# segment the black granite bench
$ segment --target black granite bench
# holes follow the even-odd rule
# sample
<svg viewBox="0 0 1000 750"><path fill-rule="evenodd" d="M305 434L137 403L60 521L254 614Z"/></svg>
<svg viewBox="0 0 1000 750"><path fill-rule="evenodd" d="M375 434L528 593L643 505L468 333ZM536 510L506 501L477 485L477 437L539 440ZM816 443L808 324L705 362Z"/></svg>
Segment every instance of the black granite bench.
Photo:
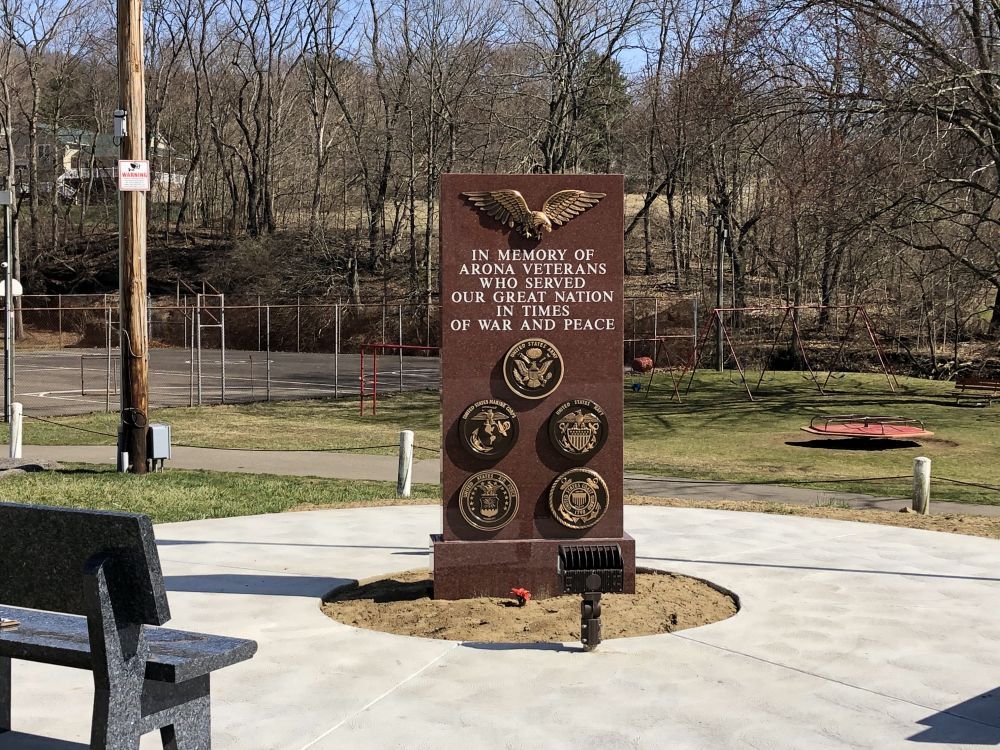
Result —
<svg viewBox="0 0 1000 750"><path fill-rule="evenodd" d="M140 735L159 729L167 750L207 750L211 745L210 714L210 673L253 657L257 647L253 641L161 628L170 618L165 588L151 523L145 515L89 511L0 503L0 618L18 621L17 627L0 629L0 734L11 729L11 662L14 658L93 671L95 689L91 749L137 750Z"/></svg>

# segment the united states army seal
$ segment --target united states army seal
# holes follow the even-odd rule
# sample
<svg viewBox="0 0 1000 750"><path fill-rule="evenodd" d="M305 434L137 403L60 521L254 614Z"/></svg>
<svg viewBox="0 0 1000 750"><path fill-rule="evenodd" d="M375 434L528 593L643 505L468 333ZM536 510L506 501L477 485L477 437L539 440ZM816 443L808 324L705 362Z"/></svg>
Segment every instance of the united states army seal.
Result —
<svg viewBox="0 0 1000 750"><path fill-rule="evenodd" d="M551 343L543 339L525 339L514 345L506 354L503 361L503 373L505 381L514 393L528 399L543 399L557 389L563 377L563 359L558 349Z"/></svg>
<svg viewBox="0 0 1000 750"><path fill-rule="evenodd" d="M608 436L608 420L602 407L593 401L585 399L577 399L561 404L550 417L548 424L549 437L554 448L562 455L572 460L582 462L587 460L602 448Z"/></svg>
<svg viewBox="0 0 1000 750"><path fill-rule="evenodd" d="M463 445L467 451L477 458L488 460L496 460L506 455L516 442L518 435L518 418L512 407L503 401L490 399L475 402L464 411L459 420L458 431Z"/></svg>
<svg viewBox="0 0 1000 750"><path fill-rule="evenodd" d="M603 478L594 471L583 468L576 468L559 475L553 483L549 493L549 504L552 515L561 524L571 529L585 529L594 526L606 512L609 506L609 490Z"/></svg>
<svg viewBox="0 0 1000 750"><path fill-rule="evenodd" d="M485 531L495 531L501 529L511 521L517 513L519 501L519 495L516 485L510 477L499 471L486 470L472 475L462 484L459 496L459 508L464 519L473 527Z"/></svg>

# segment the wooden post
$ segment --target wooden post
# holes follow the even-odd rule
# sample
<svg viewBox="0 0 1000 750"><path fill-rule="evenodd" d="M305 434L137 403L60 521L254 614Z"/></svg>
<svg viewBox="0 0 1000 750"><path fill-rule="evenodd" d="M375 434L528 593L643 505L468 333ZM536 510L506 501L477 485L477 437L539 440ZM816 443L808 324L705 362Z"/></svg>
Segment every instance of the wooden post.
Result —
<svg viewBox="0 0 1000 750"><path fill-rule="evenodd" d="M148 390L146 268L146 194L142 192L119 192L120 208L120 310L122 394L121 404L122 450L128 453L133 474L146 473ZM119 108L127 112L127 135L121 138L120 155L121 160L145 160L145 112L144 49L141 0L117 0L118 26Z"/></svg>

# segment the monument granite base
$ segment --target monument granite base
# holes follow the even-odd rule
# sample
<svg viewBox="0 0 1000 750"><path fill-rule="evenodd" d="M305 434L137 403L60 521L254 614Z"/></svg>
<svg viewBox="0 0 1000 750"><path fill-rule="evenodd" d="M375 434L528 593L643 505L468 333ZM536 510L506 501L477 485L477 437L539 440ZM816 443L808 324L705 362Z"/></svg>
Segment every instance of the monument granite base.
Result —
<svg viewBox="0 0 1000 750"><path fill-rule="evenodd" d="M624 593L635 593L635 540L627 534L619 538L493 540L487 541L443 540L441 534L432 534L431 538L434 599L449 600L482 597L508 597L514 587L529 589L533 598L540 599L562 594L562 584L558 571L558 554L560 545L620 545L624 564Z"/></svg>

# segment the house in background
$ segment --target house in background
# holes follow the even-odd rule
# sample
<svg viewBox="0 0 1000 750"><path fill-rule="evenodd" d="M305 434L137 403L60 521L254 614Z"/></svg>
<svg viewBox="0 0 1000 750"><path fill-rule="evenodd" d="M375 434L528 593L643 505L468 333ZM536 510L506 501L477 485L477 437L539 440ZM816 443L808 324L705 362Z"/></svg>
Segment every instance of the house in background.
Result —
<svg viewBox="0 0 1000 750"><path fill-rule="evenodd" d="M76 201L84 191L88 191L92 199L114 199L117 188L117 163L119 156L119 148L113 135L74 128L53 128L46 124L39 124L37 140L38 148L39 193L50 194L54 184L62 200ZM156 203L176 201L183 191L187 159L181 156L160 136L153 136L147 153L153 168L150 201ZM18 175L18 186L22 196L29 193L27 174L28 162L28 141L26 132L16 132L14 137L15 151L15 170Z"/></svg>

